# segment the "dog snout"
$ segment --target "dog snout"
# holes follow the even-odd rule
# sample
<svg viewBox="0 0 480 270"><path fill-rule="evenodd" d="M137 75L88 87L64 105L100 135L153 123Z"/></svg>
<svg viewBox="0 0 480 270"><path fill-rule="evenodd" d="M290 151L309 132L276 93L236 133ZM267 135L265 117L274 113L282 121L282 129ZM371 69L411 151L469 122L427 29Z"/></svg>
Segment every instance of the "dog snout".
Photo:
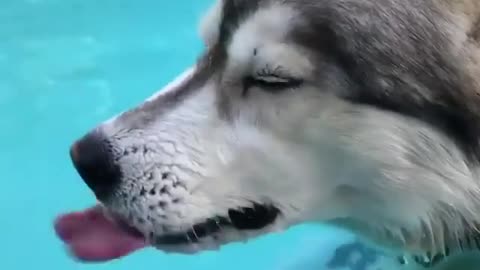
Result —
<svg viewBox="0 0 480 270"><path fill-rule="evenodd" d="M81 177L87 185L94 193L98 200L105 200L113 191L120 181L121 177L121 169L115 164L115 160L111 145L104 135L100 132L96 131L88 134L74 143L70 149L70 153L73 164Z"/></svg>

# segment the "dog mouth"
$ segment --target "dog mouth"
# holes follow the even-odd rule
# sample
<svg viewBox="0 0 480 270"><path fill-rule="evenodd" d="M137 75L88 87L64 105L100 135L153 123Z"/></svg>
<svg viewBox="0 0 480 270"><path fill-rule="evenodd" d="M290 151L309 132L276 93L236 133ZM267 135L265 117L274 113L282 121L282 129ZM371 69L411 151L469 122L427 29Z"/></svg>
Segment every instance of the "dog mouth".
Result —
<svg viewBox="0 0 480 270"><path fill-rule="evenodd" d="M233 229L238 231L249 230L261 230L274 223L281 213L279 209L272 205L255 203L248 207L228 210L227 216L219 216L207 219L203 222L195 224L188 231L159 235L149 235L148 238L138 230L120 218L112 215L101 206L96 206L83 211L66 214L59 217L55 223L55 229L59 237L68 247L73 255L79 260L93 262L103 262L119 258L150 245L167 247L194 244L199 242L203 239L209 237L215 238L222 230Z"/></svg>
<svg viewBox="0 0 480 270"><path fill-rule="evenodd" d="M156 245L182 245L196 243L200 242L201 239L213 236L213 237L222 230L230 228L241 231L246 230L260 230L274 223L280 214L280 210L274 206L269 204L259 204L255 203L250 207L244 207L240 209L230 209L228 212L228 216L219 216L205 220L207 221L193 225L191 229L187 231L179 233L166 234L159 236L154 236L152 240Z"/></svg>

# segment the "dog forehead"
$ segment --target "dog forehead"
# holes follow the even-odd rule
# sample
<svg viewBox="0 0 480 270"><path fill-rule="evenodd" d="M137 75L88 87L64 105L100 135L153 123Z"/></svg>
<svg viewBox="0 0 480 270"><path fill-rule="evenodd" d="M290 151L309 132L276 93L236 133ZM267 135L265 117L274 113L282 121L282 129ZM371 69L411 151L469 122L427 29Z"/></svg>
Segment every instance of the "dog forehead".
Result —
<svg viewBox="0 0 480 270"><path fill-rule="evenodd" d="M215 33L218 42L226 45L231 43L234 36L241 32L246 32L244 28L253 28L257 27L261 28L270 25L270 30L274 30L273 25L278 24L275 29L281 29L289 24L286 23L291 16L292 10L287 10L286 5L287 1L273 0L224 0L216 3L205 16L201 28L205 34L211 33Z"/></svg>
<svg viewBox="0 0 480 270"><path fill-rule="evenodd" d="M254 51L263 47L266 47L271 44L285 43L288 35L295 25L295 19L299 19L294 9L284 4L274 3L272 4L263 6L259 8L239 25L236 30L232 34L231 39L227 47L227 51L230 59L234 61L240 61L248 59L252 56Z"/></svg>

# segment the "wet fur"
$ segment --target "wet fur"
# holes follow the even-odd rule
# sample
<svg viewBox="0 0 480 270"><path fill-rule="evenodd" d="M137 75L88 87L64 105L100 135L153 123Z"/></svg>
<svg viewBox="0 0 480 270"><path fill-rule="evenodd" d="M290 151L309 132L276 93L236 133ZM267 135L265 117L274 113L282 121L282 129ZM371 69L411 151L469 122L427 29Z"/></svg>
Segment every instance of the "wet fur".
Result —
<svg viewBox="0 0 480 270"><path fill-rule="evenodd" d="M436 256L457 253L466 248L475 249L479 238L480 208L479 162L480 158L480 3L475 0L452 1L444 0L287 0L280 1L225 0L219 4L205 24L206 51L190 76L167 92L156 95L144 104L103 124L99 128L110 140L124 174L122 185L111 200L103 202L109 209L124 217L153 241L155 236L187 228L196 221L226 212L227 208L244 207L252 201L273 203L282 211L283 216L277 223L261 231L240 234L228 230L214 243L177 248L173 251L194 252L221 244L244 239L307 221L327 222L353 231L397 254L418 255L432 259ZM301 77L306 83L290 91L271 93L259 87L245 89L241 76L255 68L242 63L254 55L260 62L279 61L289 74ZM277 27L278 35L257 35L249 23ZM254 40L269 41L264 50L246 47ZM161 209L149 210L149 204L157 204L167 198Z"/></svg>

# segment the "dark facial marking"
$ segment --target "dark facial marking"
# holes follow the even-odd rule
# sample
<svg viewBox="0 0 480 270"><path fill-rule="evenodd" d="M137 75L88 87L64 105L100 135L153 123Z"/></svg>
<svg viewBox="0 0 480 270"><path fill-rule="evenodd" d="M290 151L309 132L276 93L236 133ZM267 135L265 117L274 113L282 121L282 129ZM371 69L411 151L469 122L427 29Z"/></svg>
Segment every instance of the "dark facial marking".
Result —
<svg viewBox="0 0 480 270"><path fill-rule="evenodd" d="M280 211L276 207L269 205L255 204L250 208L243 208L239 210L229 209L229 217L221 217L219 216L210 218L200 223L194 224L190 230L183 232L171 233L155 237L155 244L160 245L167 245L188 244L200 241L202 237L213 236L218 232L227 227L239 230L253 230L263 228L273 223L280 214Z"/></svg>
<svg viewBox="0 0 480 270"><path fill-rule="evenodd" d="M244 20L245 20L257 10L264 2L264 0L223 0L222 17L220 24L219 39L215 47L212 51L216 63L217 63L220 71L223 68L227 58L227 49L233 34ZM237 86L227 85L228 86L222 84L222 74L220 73L217 82L221 89L217 93L217 107L220 118L227 119L232 118L231 97L231 92Z"/></svg>
<svg viewBox="0 0 480 270"><path fill-rule="evenodd" d="M471 158L480 157L480 149L478 141L480 134L480 115L477 108L480 103L480 97L476 95L472 81L464 68L466 60L454 53L454 46L451 42L452 37L445 33L445 27L449 22L431 1L406 0L402 2L387 0L379 2L375 0L352 1L320 1L306 9L301 5L311 1L298 1L298 7L310 22L292 31L293 38L301 44L317 53L319 58L326 58L341 69L350 81L350 89L341 91L342 97L356 103L365 104L413 117L424 121L452 136Z"/></svg>
<svg viewBox="0 0 480 270"><path fill-rule="evenodd" d="M229 43L233 32L239 27L240 23L244 20L258 8L260 4L261 0L224 0L223 3L221 25L220 23L219 43L225 44Z"/></svg>

